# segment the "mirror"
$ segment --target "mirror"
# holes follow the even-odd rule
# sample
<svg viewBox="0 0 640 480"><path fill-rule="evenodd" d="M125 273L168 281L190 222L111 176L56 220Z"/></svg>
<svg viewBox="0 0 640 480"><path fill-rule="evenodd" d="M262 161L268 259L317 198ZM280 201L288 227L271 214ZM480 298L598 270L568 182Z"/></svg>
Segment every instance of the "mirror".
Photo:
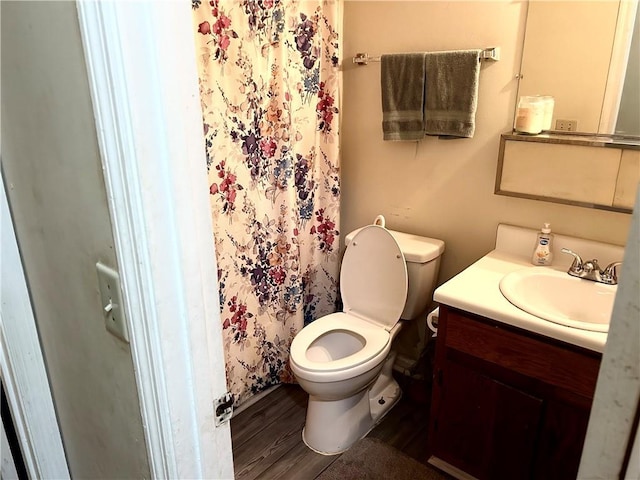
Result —
<svg viewBox="0 0 640 480"><path fill-rule="evenodd" d="M522 65L520 75L518 96L533 95L551 95L556 99L551 130L557 130L561 125L570 131L593 134L615 134L636 137L640 136L640 54L638 28L638 0L591 0L539 1L529 0Z"/></svg>

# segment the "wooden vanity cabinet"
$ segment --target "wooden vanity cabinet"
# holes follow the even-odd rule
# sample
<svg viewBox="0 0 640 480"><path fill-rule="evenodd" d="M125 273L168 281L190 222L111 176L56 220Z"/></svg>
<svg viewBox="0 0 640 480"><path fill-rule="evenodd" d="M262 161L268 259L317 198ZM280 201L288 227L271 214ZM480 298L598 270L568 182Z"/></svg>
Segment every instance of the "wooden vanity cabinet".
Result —
<svg viewBox="0 0 640 480"><path fill-rule="evenodd" d="M441 304L440 309L429 432L429 454L477 479L507 480L528 479L576 479L601 359L601 354L450 307Z"/></svg>

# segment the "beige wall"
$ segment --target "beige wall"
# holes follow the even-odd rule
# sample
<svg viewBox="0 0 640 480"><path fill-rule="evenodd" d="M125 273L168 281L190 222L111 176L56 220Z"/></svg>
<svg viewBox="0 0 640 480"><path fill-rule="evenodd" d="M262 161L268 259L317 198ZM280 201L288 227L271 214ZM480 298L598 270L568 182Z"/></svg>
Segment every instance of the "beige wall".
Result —
<svg viewBox="0 0 640 480"><path fill-rule="evenodd" d="M389 228L440 238L447 243L439 282L453 276L493 248L497 223L506 223L538 229L544 222L551 222L553 230L559 233L623 245L626 240L631 215L497 195L493 194L500 139L500 134L511 130L518 86L515 76L520 66L527 3L514 1L429 1L416 2L394 1L346 1L344 16L344 88L342 102L342 210L341 228L343 233L370 222L378 214L384 214ZM381 141L380 63L358 66L349 62L356 52L366 52L372 55L399 52L481 48L498 45L502 50L500 62L482 64L474 139L441 140L428 138L418 143Z"/></svg>
<svg viewBox="0 0 640 480"><path fill-rule="evenodd" d="M149 478L150 474L131 355L129 346L107 332L104 323L95 267L97 260L116 268L116 259L75 2L2 2L2 7L2 167L36 319L70 471L73 478Z"/></svg>

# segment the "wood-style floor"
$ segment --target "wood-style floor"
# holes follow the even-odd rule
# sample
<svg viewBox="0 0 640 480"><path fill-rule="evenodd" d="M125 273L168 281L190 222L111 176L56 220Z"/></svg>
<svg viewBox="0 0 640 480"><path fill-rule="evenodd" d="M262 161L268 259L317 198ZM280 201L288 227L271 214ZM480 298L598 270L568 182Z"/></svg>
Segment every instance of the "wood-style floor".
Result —
<svg viewBox="0 0 640 480"><path fill-rule="evenodd" d="M305 420L307 395L298 385L282 385L269 394L234 417L231 422L235 475L236 479L280 479L313 480L340 456L326 456L315 453L303 443L301 435ZM412 380L400 376L399 381L403 390L403 397L368 436L379 439L426 465L426 446L430 390L425 383Z"/></svg>

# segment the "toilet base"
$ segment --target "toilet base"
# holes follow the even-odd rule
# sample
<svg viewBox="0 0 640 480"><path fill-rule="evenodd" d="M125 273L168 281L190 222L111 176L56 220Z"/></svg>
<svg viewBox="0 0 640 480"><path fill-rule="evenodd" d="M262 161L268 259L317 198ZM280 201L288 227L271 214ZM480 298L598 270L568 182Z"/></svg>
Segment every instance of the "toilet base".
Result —
<svg viewBox="0 0 640 480"><path fill-rule="evenodd" d="M402 393L400 386L395 380L392 375L393 367L396 357L396 352L392 351L384 363L381 373L369 391L370 405L370 413L375 426L390 409L400 400Z"/></svg>
<svg viewBox="0 0 640 480"><path fill-rule="evenodd" d="M402 392L398 384L392 376L392 368L396 353L391 353L387 358L380 374L374 383L369 387L345 399L327 401L310 396L308 406L305 426L302 433L303 442L312 450L323 455L336 455L348 450L355 442L368 434L382 419L401 398Z"/></svg>

